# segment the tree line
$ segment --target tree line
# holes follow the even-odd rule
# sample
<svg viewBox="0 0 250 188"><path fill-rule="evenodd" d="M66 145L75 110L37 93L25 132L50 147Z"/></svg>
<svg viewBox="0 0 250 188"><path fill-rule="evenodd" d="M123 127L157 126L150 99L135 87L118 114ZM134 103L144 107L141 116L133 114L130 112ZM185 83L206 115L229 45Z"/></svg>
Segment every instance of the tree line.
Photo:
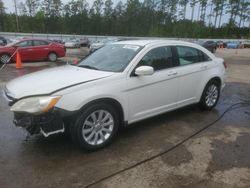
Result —
<svg viewBox="0 0 250 188"><path fill-rule="evenodd" d="M171 37L211 38L250 38L250 0L143 0L134 0L120 1L116 4L111 0L95 0L91 5L85 0L72 0L64 5L60 0L29 0L21 1L16 4L17 9L16 13L7 13L6 8L2 0L0 0L0 31L7 32L23 32L46 33L79 34L105 35L146 36Z"/></svg>

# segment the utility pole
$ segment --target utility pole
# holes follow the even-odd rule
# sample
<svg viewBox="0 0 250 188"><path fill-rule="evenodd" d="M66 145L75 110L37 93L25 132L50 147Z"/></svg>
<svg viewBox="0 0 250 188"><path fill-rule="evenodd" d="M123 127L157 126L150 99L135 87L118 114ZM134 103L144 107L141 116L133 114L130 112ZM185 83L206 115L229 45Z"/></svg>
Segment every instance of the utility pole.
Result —
<svg viewBox="0 0 250 188"><path fill-rule="evenodd" d="M18 18L17 5L17 0L14 0L15 11L16 21L16 32L19 32L19 23Z"/></svg>

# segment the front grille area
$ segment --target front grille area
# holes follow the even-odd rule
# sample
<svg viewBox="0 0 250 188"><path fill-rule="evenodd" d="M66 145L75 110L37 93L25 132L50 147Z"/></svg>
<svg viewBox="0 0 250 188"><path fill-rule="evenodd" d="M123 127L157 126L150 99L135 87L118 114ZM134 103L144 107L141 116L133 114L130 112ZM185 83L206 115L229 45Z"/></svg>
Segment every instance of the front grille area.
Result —
<svg viewBox="0 0 250 188"><path fill-rule="evenodd" d="M42 128L43 134L51 134L51 132L55 132L56 131L64 129L62 128L64 127L62 118L57 114L52 112L47 112L49 113L39 115L35 115L24 113L16 113L15 111L14 116L14 123L17 127L21 127L26 129L31 135L39 133Z"/></svg>

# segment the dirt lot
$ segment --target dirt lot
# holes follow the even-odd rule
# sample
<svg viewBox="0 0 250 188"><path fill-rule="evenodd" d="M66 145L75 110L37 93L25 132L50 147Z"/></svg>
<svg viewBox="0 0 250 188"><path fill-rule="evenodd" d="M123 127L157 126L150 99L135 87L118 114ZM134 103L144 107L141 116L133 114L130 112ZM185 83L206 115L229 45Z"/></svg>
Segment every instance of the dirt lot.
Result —
<svg viewBox="0 0 250 188"><path fill-rule="evenodd" d="M250 187L250 107L237 105L212 126L182 143L187 138L217 119L230 105L248 100L250 102L250 49L232 50L219 49L215 55L225 58L228 65L228 81L217 107L209 112L200 111L195 105L171 112L130 126L121 131L119 136L113 144L97 152L87 153L74 146L68 137L64 135L56 135L45 139L40 135L27 137L26 132L13 126L12 121L12 115L5 100L0 96L0 188L39 187L115 187L211 187L215 188ZM6 67L0 74L0 87L12 78L42 69L64 64L65 58L55 63L26 63L24 69L16 70L13 65ZM159 156L138 165L133 168L128 167L165 151L169 151Z"/></svg>

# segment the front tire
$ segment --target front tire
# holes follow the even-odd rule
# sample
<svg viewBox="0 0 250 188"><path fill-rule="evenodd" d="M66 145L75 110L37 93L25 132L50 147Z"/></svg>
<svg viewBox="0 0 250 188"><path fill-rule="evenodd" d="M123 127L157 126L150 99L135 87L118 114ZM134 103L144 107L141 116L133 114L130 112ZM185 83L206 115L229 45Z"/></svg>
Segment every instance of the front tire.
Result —
<svg viewBox="0 0 250 188"><path fill-rule="evenodd" d="M10 61L10 55L6 54L1 54L0 57L0 63L5 64L9 63Z"/></svg>
<svg viewBox="0 0 250 188"><path fill-rule="evenodd" d="M202 94L199 104L201 108L201 109L205 110L209 110L213 109L216 105L219 99L220 95L220 86L219 82L215 80L212 80L208 82Z"/></svg>
<svg viewBox="0 0 250 188"><path fill-rule="evenodd" d="M102 148L110 143L115 137L117 135L119 123L119 118L117 113L113 107L108 104L103 103L99 104L95 104L86 108L79 114L72 128L71 135L71 139L78 144L83 148L89 150L96 150Z"/></svg>

